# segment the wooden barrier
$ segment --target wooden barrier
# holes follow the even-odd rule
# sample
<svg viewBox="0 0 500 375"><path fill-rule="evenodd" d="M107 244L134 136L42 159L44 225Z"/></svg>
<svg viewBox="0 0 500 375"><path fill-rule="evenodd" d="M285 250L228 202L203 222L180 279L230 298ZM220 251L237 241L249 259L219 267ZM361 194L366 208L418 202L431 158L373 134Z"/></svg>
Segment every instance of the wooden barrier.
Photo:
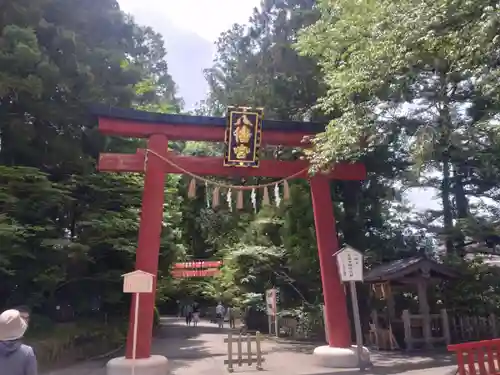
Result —
<svg viewBox="0 0 500 375"><path fill-rule="evenodd" d="M409 310L403 310L402 319L404 326L404 338L406 346L406 350L413 350L417 346L422 346L429 349L440 343L450 344L451 340L448 315L446 309L441 309L439 314L430 314L426 317L422 314L410 314ZM417 330L421 334L415 334Z"/></svg>
<svg viewBox="0 0 500 375"><path fill-rule="evenodd" d="M456 353L458 368L457 374L462 375L500 375L500 339L495 339L491 340L488 340L464 343L460 344L448 345L448 351Z"/></svg>
<svg viewBox="0 0 500 375"><path fill-rule="evenodd" d="M385 317L384 314L380 315L376 310L372 310L371 315L371 321L369 324L369 330L366 336L366 342L377 350L399 350L400 348L399 344L396 339L393 333L393 329L392 324L388 319L384 319ZM383 318L385 322L386 326L381 328L379 318Z"/></svg>
<svg viewBox="0 0 500 375"><path fill-rule="evenodd" d="M234 369L233 364L236 364L241 367L244 363L250 366L254 363L256 363L256 370L263 370L262 363L266 360L262 357L261 346L261 337L260 332L256 332L256 336L237 334L233 334L233 332L229 332L228 337L223 341L228 344L228 359L223 362L228 365L228 371L233 373ZM233 358L233 344L237 343L237 359ZM252 353L252 342L255 342L256 353ZM242 346L246 341L246 351L243 353Z"/></svg>
<svg viewBox="0 0 500 375"><path fill-rule="evenodd" d="M451 313L449 320L450 329L452 338L452 342L458 343L465 342L486 340L498 338L500 332L499 331L498 317L493 313L483 316L471 316L455 314Z"/></svg>

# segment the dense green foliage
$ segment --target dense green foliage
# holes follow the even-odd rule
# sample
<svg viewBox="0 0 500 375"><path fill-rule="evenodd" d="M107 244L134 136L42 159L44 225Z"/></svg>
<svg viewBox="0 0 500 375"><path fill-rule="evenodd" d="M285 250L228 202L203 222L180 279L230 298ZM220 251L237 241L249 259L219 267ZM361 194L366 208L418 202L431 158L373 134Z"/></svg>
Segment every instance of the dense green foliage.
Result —
<svg viewBox="0 0 500 375"><path fill-rule="evenodd" d="M337 161L358 159L366 164L369 174L366 182L336 182L332 188L341 244L347 243L365 252L369 265L417 254L441 258L454 264L467 253L492 252L498 242L496 217L498 210L498 145L500 140L497 130L498 90L495 84L498 74L498 14L496 6L487 1L444 1L425 2L349 1L267 0L253 15L247 28L237 24L219 38L214 66L205 72L212 91L203 105L204 110L219 113L227 105L238 103L264 105L270 118L330 121L328 129L313 140L313 147L303 152L311 160L313 172L326 167ZM240 239L237 246L230 240L224 253L232 259L223 281L227 285L240 284L239 292L258 293L266 286L277 285L281 288L284 306L316 303L321 300L310 198L305 184L296 183L288 208L262 211L244 227L235 228ZM466 264L460 265L465 277L459 283L447 283L444 299L452 307L463 308L477 300L486 284L493 295L498 291L498 273L494 268ZM442 209L415 212L404 196L406 189L428 187L437 190ZM278 148L269 153L280 158L297 158L301 151ZM486 310L498 309L498 301L490 296L486 298Z"/></svg>
<svg viewBox="0 0 500 375"><path fill-rule="evenodd" d="M500 285L497 271L479 263L465 264L462 257L468 252L492 251L498 242L500 139L496 129L500 92L497 87L499 48L497 8L486 1L435 0L431 1L266 0L254 13L247 28L237 24L219 37L214 65L205 72L211 91L196 111L200 114L221 115L229 104L264 105L267 118L330 122L326 131L315 138L311 149L265 148L263 157L290 160L308 156L314 172L340 160L358 159L366 164L369 178L362 182L335 181L332 185L340 243L352 245L366 254L368 266L416 254L442 257L464 270L464 279L446 285L440 295L450 306L460 308L481 305L481 313L499 309L497 297ZM129 304L121 292L120 275L133 269L143 181L141 175L96 173L96 157L100 151L131 152L142 145L140 140L102 137L87 107L94 102L160 112L178 112L183 109L165 61L166 53L161 36L122 13L115 0L46 0L40 1L10 0L0 4L0 307L27 304L37 313L58 320L78 317L125 315ZM252 303L260 300L264 288L278 286L282 307L314 310L322 301L314 223L307 181L291 181L291 199L278 207L260 207L255 213L246 195L244 211L206 208L205 188L199 185L196 199L186 200L187 178L167 176L157 298L160 311L187 297L212 303L220 298L229 303ZM169 269L174 260L224 258L223 274L213 279L171 280ZM415 213L403 193L413 187L433 187L439 192L442 209ZM220 155L221 146L179 141L169 147L190 155ZM268 180L256 177L243 183L261 183ZM242 183L236 176L230 183ZM485 282L490 286L483 296Z"/></svg>
<svg viewBox="0 0 500 375"><path fill-rule="evenodd" d="M0 145L0 247L0 306L28 304L38 313L55 318L68 318L57 315L85 315L97 310L108 313L123 312L126 307L120 288L120 275L133 268L142 188L142 176L95 173L96 155L103 149L130 152L139 145L138 140L105 139L97 133L94 120L89 114L88 105L99 102L119 106L132 106L160 111L179 109L180 101L176 98L174 84L167 70L163 40L150 28L140 27L120 11L115 1L67 1L50 0L41 2L21 1L7 1L0 8ZM180 221L177 190L178 178L170 176L165 190L166 202L162 263L166 267L184 250L177 225ZM70 312L57 313L56 306L70 306Z"/></svg>
<svg viewBox="0 0 500 375"><path fill-rule="evenodd" d="M452 1L422 2L406 1L395 3L383 1L338 2L320 1L319 5L321 16L317 23L303 31L298 44L299 50L305 54L316 57L323 69L329 89L319 105L329 114L342 108L342 113L332 120L327 132L316 138L316 152L311 159L320 166L339 159L352 157L382 145L388 145L396 152L410 152L412 163L422 171L435 172L441 177L422 178L406 181L407 185L436 187L440 190L443 210L439 215L432 213L429 218L432 222L442 215L443 229L438 231L449 253L455 251L463 254L467 236L456 223L466 224L475 215L485 213L484 205L476 209L470 203L470 197L495 199L497 182L491 173L497 163L498 134L493 127L498 106L497 78L499 73L497 60L499 44L497 25L499 20L495 5L488 1Z"/></svg>
<svg viewBox="0 0 500 375"><path fill-rule="evenodd" d="M293 1L289 2L267 1L260 11L255 11L248 29L235 25L233 29L222 35L217 44L218 52L214 66L206 72L211 88L211 93L204 105L215 112L234 102L243 102L251 104L265 103L266 113L270 117L282 119L327 120L329 115L316 106L318 98L326 94L326 86L323 81L323 74L313 58L298 56L293 44L300 29L316 21L319 15L314 8L314 1ZM247 284L245 288L239 288L250 293L261 292L263 287L273 285L280 286L283 302L315 304L321 300L313 217L307 183L294 182L290 201L284 209L261 211L239 237L243 241L236 245L229 243L227 252L238 262L248 262L247 257L254 257L254 262L267 264L268 274L261 268L250 268L252 275L242 279L236 269L233 275L235 282ZM387 145L380 145L363 158L371 171L369 181L365 183L349 182L336 182L331 194L337 204L338 229L341 241L366 251L372 261L390 260L404 252L414 253L420 249L418 236L406 236L401 225L405 208L400 201L395 200L393 181L400 178L409 164L409 156L403 152L396 159ZM284 159L294 159L301 155L301 151L278 148L269 154ZM238 265L248 274L249 264ZM359 236L360 231L364 231L367 236Z"/></svg>

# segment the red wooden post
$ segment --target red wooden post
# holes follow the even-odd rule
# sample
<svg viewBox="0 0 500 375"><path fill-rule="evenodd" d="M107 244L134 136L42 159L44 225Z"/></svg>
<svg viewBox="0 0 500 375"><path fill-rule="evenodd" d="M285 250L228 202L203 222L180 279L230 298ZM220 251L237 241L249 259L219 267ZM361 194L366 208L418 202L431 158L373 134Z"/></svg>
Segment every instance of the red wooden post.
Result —
<svg viewBox="0 0 500 375"><path fill-rule="evenodd" d="M136 269L145 271L157 276L160 243L163 215L164 193L164 163L159 157L149 154L145 162L146 169L145 174L137 252L136 257ZM136 358L138 359L150 357L156 288L156 277L154 277L153 293L142 294L140 301L136 349ZM149 137L148 148L165 157L168 150L168 142L166 136L161 134L154 134ZM132 359L133 331L135 304L135 299L133 299L131 309L126 349L126 358Z"/></svg>
<svg viewBox="0 0 500 375"><path fill-rule="evenodd" d="M330 181L326 176L320 175L315 175L310 181L312 201L313 207L322 284L324 299L324 304L328 336L329 346L342 348L351 346L351 342L350 327L346 303L346 298L337 267L337 263L333 255L339 249L333 205L330 190Z"/></svg>

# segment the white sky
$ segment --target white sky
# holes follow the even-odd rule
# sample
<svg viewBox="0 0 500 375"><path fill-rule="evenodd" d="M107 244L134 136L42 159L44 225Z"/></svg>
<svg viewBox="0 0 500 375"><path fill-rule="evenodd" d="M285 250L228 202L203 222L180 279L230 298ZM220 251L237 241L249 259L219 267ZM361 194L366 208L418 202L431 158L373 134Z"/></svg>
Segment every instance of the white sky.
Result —
<svg viewBox="0 0 500 375"><path fill-rule="evenodd" d="M204 38L210 41L215 41L221 32L225 31L230 28L233 23L246 23L251 15L254 7L260 5L260 0L118 0L120 6L125 12L133 14L145 8L154 9L156 14L164 17L166 22L172 22L176 27L186 29L194 32Z"/></svg>

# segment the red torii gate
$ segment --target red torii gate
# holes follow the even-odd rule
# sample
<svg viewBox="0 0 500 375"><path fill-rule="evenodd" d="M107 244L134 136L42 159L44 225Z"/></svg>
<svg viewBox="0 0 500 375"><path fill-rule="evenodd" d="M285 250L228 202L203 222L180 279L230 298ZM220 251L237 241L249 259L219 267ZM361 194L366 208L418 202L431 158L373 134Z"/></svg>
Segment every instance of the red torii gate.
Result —
<svg viewBox="0 0 500 375"><path fill-rule="evenodd" d="M309 179L310 183L324 300L329 343L330 347L347 348L351 346L351 336L344 290L333 255L339 248L329 180L363 180L367 174L363 164L339 164L328 174L318 174L312 177L307 174L308 162L303 160L291 161L261 160L259 168L245 168L223 167L223 158L179 156L168 151L168 140L224 142L226 119L215 117L160 114L127 109L97 107L92 110L98 116L100 132L106 135L128 137L147 138L147 148L150 152L139 148L135 154L122 154L104 153L100 155L98 167L100 171L115 172L144 172L145 176L136 261L136 269L157 275L161 228L163 213L165 173L183 173L176 166L197 175L220 176L258 176L276 178L292 177ZM264 120L262 124L261 145L303 146L303 138L324 131L324 124L305 122L288 122ZM151 348L155 293L142 296L139 312L136 359L149 358ZM126 358L132 358L132 342L135 305L133 301L127 340ZM167 163L157 155L169 159L173 163Z"/></svg>

